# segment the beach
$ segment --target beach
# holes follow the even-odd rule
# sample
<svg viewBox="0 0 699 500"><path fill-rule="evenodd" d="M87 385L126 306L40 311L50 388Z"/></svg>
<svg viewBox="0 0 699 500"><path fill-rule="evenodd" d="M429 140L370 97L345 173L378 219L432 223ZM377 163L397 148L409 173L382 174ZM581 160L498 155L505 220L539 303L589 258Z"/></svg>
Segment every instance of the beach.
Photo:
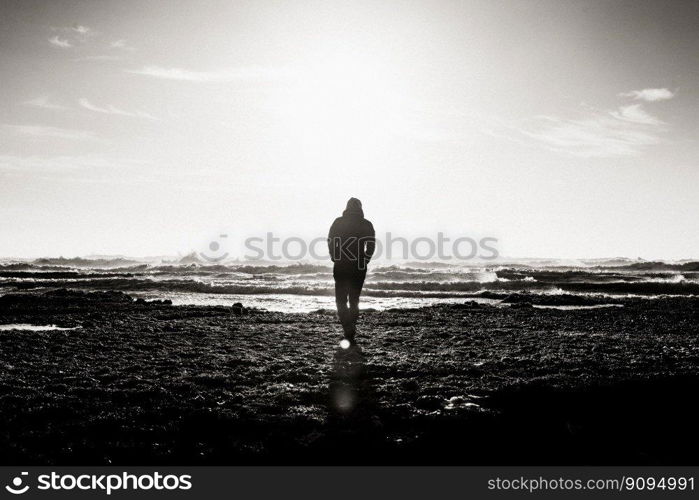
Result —
<svg viewBox="0 0 699 500"><path fill-rule="evenodd" d="M168 300L145 300L121 291L99 291L23 286L0 297L0 400L0 455L3 464L127 464L131 465L200 464L591 464L677 464L693 462L699 441L699 412L693 403L699 387L699 298L693 295L591 297L582 295L490 292L492 302L468 299L408 309L363 310L359 321L358 348L340 349L341 329L331 309L299 313L267 311L243 303L226 305L174 305ZM28 330L26 324L47 328Z"/></svg>

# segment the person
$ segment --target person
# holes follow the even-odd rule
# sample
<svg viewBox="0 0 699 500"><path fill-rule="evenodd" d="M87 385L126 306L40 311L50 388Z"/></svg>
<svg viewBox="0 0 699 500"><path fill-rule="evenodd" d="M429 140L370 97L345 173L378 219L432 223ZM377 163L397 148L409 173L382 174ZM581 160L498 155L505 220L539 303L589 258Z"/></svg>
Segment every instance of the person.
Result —
<svg viewBox="0 0 699 500"><path fill-rule="evenodd" d="M335 294L338 316L340 322L343 328L345 338L351 343L355 342L356 324L359 314L358 303L367 271L367 266L375 250L375 233L372 223L364 218L361 201L356 198L350 198L341 217L336 218L330 228L328 236L328 247L333 265L333 275L335 283Z"/></svg>

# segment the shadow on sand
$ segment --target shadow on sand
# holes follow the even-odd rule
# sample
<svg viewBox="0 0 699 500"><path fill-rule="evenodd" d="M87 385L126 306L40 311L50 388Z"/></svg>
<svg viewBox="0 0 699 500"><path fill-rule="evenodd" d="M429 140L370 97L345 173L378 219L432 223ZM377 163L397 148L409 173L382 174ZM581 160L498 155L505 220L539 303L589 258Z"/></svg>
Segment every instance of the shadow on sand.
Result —
<svg viewBox="0 0 699 500"><path fill-rule="evenodd" d="M384 440L383 424L379 415L380 410L370 371L370 367L362 350L357 344L345 349L339 348L334 354L330 375L327 407L328 415L328 439L333 445L337 459L338 451L342 456L339 462L350 463L361 463L362 458L366 459L368 451L381 447Z"/></svg>
<svg viewBox="0 0 699 500"><path fill-rule="evenodd" d="M360 346L353 345L346 349L338 348L334 354L329 383L329 393L328 410L331 418L343 420L352 419L379 418L375 416L376 400L367 367L366 358Z"/></svg>

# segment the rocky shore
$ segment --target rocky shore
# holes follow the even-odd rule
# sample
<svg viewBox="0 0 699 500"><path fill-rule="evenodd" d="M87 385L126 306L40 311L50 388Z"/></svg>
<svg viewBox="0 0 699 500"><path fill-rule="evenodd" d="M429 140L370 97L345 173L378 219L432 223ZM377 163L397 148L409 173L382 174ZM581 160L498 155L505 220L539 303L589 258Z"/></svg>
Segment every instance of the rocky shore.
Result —
<svg viewBox="0 0 699 500"><path fill-rule="evenodd" d="M164 301L135 300L122 292L53 291L0 296L0 325L54 325L59 328L36 331L8 327L0 331L0 461L4 464L430 464L696 464L699 414L695 402L699 387L699 298L615 299L612 307L590 307L589 300L558 298L554 304L541 304L523 294L508 296L498 306L471 302L406 310L364 311L360 320L359 348L339 349L340 330L331 311L302 314L282 314L232 306L174 306ZM551 306L579 306L565 310Z"/></svg>

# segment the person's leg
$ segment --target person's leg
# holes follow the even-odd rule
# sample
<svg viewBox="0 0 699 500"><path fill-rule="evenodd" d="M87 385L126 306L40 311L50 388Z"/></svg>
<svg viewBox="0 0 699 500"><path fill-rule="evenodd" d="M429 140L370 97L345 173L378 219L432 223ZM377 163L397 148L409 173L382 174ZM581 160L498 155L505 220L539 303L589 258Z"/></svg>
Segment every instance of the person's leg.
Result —
<svg viewBox="0 0 699 500"><path fill-rule="evenodd" d="M349 310L348 312L350 321L354 325L358 319L359 313L358 305L360 296L365 278L365 273L360 273L359 275L353 276L349 284L348 296L349 300Z"/></svg>
<svg viewBox="0 0 699 500"><path fill-rule="evenodd" d="M335 296L338 315L339 320L345 330L348 323L349 317L348 305L349 285L347 279L340 276L335 276Z"/></svg>

